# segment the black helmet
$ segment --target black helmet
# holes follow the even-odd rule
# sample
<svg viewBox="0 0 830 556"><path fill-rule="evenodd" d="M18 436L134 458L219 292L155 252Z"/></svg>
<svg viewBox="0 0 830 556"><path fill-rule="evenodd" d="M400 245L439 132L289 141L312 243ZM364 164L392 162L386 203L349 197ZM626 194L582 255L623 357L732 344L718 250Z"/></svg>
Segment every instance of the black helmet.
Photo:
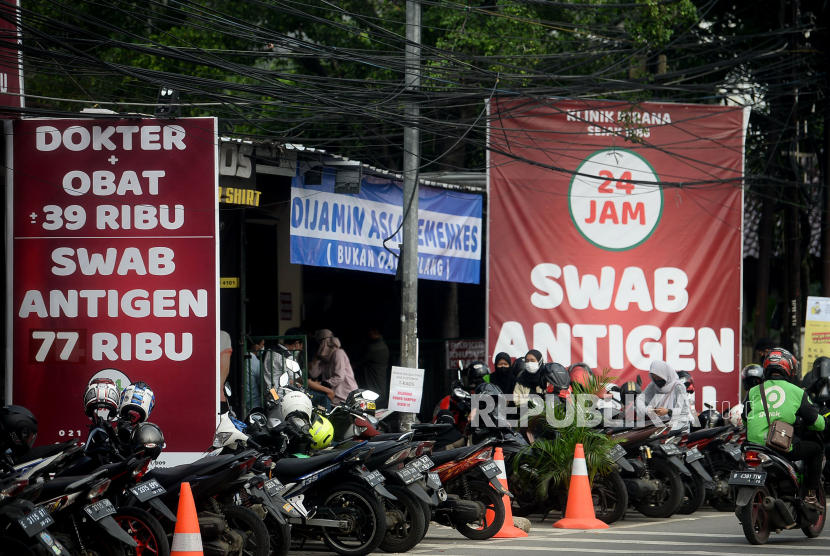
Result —
<svg viewBox="0 0 830 556"><path fill-rule="evenodd" d="M485 377L489 375L489 369L486 364L477 361L471 363L466 369L467 384L470 388L474 388L484 382Z"/></svg>
<svg viewBox="0 0 830 556"><path fill-rule="evenodd" d="M764 382L764 370L760 365L754 364L749 364L741 372L741 379L744 389L748 392L753 387Z"/></svg>
<svg viewBox="0 0 830 556"><path fill-rule="evenodd" d="M13 455L19 456L29 451L35 442L38 431L37 421L31 411L22 406L11 405L0 408L0 449L10 449Z"/></svg>
<svg viewBox="0 0 830 556"><path fill-rule="evenodd" d="M817 358L814 362L813 367L813 374L815 380L824 379L830 379L830 358L823 356Z"/></svg>
<svg viewBox="0 0 830 556"><path fill-rule="evenodd" d="M570 385L570 376L568 371L560 363L546 363L541 367L542 380L544 385L551 385L556 392L568 389Z"/></svg>
<svg viewBox="0 0 830 556"><path fill-rule="evenodd" d="M134 454L143 451L145 456L151 457L154 459L158 458L164 446L164 438L161 429L153 423L147 422L139 424L132 433L131 449Z"/></svg>
<svg viewBox="0 0 830 556"><path fill-rule="evenodd" d="M701 427L706 428L712 428L722 426L724 425L724 420L722 414L718 411L714 409L708 409L701 412L698 417Z"/></svg>
<svg viewBox="0 0 830 556"><path fill-rule="evenodd" d="M695 392L694 384L694 380L692 376L689 372L685 371L678 371L677 373L679 380L679 382L685 385L686 392L690 394Z"/></svg>
<svg viewBox="0 0 830 556"><path fill-rule="evenodd" d="M488 395L495 396L502 395L503 393L500 388L496 385L488 383L481 383L475 388L474 394L479 395Z"/></svg>

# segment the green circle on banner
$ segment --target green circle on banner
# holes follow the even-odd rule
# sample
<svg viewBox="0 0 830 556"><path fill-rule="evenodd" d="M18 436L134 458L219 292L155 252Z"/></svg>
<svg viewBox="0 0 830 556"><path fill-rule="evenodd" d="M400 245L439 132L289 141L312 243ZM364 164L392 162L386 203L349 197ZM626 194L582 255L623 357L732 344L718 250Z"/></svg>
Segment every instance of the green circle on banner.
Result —
<svg viewBox="0 0 830 556"><path fill-rule="evenodd" d="M639 246L651 236L661 220L663 207L663 190L658 184L660 180L655 170L647 160L633 151L625 149L603 149L593 153L579 165L569 185L568 204L571 218L578 231L588 242L602 249L612 251L625 251Z"/></svg>

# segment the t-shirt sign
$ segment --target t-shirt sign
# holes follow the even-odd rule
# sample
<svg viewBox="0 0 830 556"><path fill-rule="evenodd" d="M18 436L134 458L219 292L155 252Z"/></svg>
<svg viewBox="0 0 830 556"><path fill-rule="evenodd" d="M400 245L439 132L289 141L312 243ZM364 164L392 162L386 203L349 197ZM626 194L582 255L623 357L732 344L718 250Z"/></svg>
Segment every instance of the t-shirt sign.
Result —
<svg viewBox="0 0 830 556"><path fill-rule="evenodd" d="M157 403L150 419L162 428L167 444L160 460L168 465L204 451L213 435L218 404L218 338L217 125L214 117L171 120L31 120L10 122L6 124L7 143L11 148L7 193L11 216L7 224L9 276L7 305L11 320L8 330L7 389L11 402L28 407L39 421L39 443L54 443L84 434L88 421L83 412L83 395L88 381L102 369L117 369L131 381L146 381L154 391Z"/></svg>
<svg viewBox="0 0 830 556"><path fill-rule="evenodd" d="M399 411L411 413L419 413L421 404L424 375L424 370L420 369L406 368L393 366L391 375L389 399L389 409L393 411Z"/></svg>

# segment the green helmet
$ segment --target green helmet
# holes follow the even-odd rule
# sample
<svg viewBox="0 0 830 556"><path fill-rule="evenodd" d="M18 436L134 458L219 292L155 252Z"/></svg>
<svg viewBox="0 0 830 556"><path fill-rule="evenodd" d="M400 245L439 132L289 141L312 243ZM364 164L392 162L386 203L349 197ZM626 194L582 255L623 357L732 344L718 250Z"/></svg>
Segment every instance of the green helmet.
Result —
<svg viewBox="0 0 830 556"><path fill-rule="evenodd" d="M313 450L321 450L327 447L331 444L333 438L334 432L333 426L328 419L320 415L318 415L315 420L309 431L312 437L313 441L311 446Z"/></svg>

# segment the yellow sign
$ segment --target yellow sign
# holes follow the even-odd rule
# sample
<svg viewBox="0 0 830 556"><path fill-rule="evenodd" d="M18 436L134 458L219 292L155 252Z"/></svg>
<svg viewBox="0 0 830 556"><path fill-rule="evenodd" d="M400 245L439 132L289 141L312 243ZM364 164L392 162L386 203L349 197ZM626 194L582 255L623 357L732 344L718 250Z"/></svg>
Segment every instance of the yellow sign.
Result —
<svg viewBox="0 0 830 556"><path fill-rule="evenodd" d="M830 357L830 298L822 297L808 297L806 309L803 360L801 366L803 374L811 370L815 359L821 356Z"/></svg>
<svg viewBox="0 0 830 556"><path fill-rule="evenodd" d="M239 288L239 278L220 278L220 288L224 289L227 288L231 289L232 288Z"/></svg>
<svg viewBox="0 0 830 556"><path fill-rule="evenodd" d="M219 187L219 199L220 203L254 206L259 206L261 192L250 189L246 189L227 187Z"/></svg>

